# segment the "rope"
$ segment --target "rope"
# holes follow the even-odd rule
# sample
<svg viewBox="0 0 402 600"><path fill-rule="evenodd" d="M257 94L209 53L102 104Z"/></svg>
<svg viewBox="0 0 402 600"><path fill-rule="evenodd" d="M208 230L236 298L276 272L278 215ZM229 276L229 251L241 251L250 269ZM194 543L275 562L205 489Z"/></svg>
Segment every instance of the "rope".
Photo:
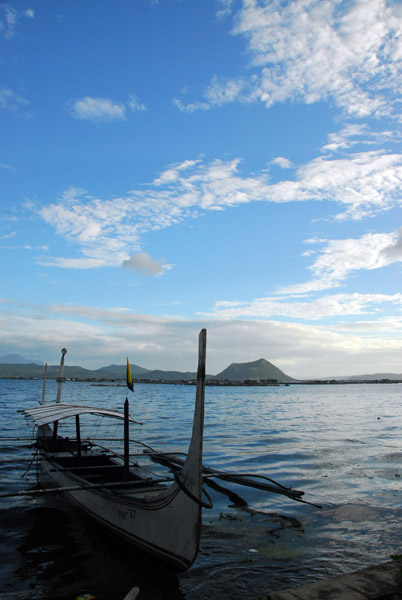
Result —
<svg viewBox="0 0 402 600"><path fill-rule="evenodd" d="M23 479L27 475L31 468L35 460L37 461L39 459L37 458L38 452L38 448L36 448L32 458L27 468L23 474L22 477Z"/></svg>

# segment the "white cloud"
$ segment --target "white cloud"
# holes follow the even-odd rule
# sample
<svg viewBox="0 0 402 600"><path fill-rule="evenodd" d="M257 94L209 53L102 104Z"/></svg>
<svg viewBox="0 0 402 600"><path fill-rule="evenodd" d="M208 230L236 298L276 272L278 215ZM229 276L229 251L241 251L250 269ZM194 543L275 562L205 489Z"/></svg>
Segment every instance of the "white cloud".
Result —
<svg viewBox="0 0 402 600"><path fill-rule="evenodd" d="M292 189L294 198L322 200L331 200L346 206L346 212L339 213L338 218L347 218L360 219L364 216L376 214L401 203L400 188L402 181L402 155L372 151L353 154L346 158L334 159L327 157L320 157L299 168L297 174L298 183ZM274 195L280 199L284 192L289 193L287 182L280 182L274 189Z"/></svg>
<svg viewBox="0 0 402 600"><path fill-rule="evenodd" d="M127 109L133 112L144 112L148 108L135 96L129 93L129 99L127 104L115 102L112 99L100 97L90 97L88 96L71 103L67 106L69 113L76 119L107 123L126 120Z"/></svg>
<svg viewBox="0 0 402 600"><path fill-rule="evenodd" d="M171 101L180 111L184 112L191 113L195 112L199 110L208 110L210 107L209 103L205 102L201 102L195 101L197 102L189 103L185 104L182 100L176 98Z"/></svg>
<svg viewBox="0 0 402 600"><path fill-rule="evenodd" d="M225 81L219 80L215 75L205 95L208 105L215 105L219 106L236 100L238 101L247 102L251 101L250 94L248 90L248 80L243 78L232 79Z"/></svg>
<svg viewBox="0 0 402 600"><path fill-rule="evenodd" d="M243 7L236 13L233 34L242 36L247 40L251 63L251 74L227 80L215 76L201 101L186 104L176 100L176 105L182 110L193 111L235 101L260 101L270 108L275 102L295 101L310 104L315 102L332 100L348 114L360 117L371 115L392 114L393 110L399 115L400 80L402 73L402 39L400 35L402 24L402 15L396 3L388 3L384 0L357 0L353 3L346 0L295 0L285 3L280 0L243 0Z"/></svg>
<svg viewBox="0 0 402 600"><path fill-rule="evenodd" d="M116 199L103 202L87 196L83 190L71 188L62 195L58 203L49 205L40 209L39 214L45 221L53 226L58 234L70 242L77 244L82 248L84 258L46 258L45 262L38 258L39 263L46 266L57 266L65 268L90 268L102 266L118 266L128 258L127 249L127 240L130 239L132 248L136 246L136 240L135 227L130 227L125 224L125 217L129 209L125 205L124 199Z"/></svg>
<svg viewBox="0 0 402 600"><path fill-rule="evenodd" d="M274 157L270 162L270 164L273 164L278 166L284 169L292 168L292 164L290 160L284 157Z"/></svg>
<svg viewBox="0 0 402 600"><path fill-rule="evenodd" d="M331 240L325 241L326 245L316 260L309 268L315 277L309 282L288 287L277 292L283 294L300 294L338 287L352 273L359 270L371 270L381 268L394 262L402 260L402 254L387 253L387 249L395 247L396 233L378 233L376 234L367 234L358 239Z"/></svg>
<svg viewBox="0 0 402 600"><path fill-rule="evenodd" d="M98 122L109 122L125 120L126 116L126 110L124 105L115 102L107 98L100 98L84 97L84 98L77 100L71 105L69 109L72 116L77 119L88 120Z"/></svg>

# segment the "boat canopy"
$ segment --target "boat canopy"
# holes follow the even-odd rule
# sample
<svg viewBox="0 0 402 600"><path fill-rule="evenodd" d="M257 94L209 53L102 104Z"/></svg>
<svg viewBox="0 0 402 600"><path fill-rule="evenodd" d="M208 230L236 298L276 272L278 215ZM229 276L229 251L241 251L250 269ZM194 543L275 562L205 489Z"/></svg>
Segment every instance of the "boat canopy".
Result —
<svg viewBox="0 0 402 600"><path fill-rule="evenodd" d="M61 403L54 403L28 409L23 409L21 412L26 416L30 417L35 420L35 425L39 427L70 417L78 416L84 414L90 414L97 415L124 420L124 413L114 410L75 404ZM132 423L139 423L130 417L129 418Z"/></svg>

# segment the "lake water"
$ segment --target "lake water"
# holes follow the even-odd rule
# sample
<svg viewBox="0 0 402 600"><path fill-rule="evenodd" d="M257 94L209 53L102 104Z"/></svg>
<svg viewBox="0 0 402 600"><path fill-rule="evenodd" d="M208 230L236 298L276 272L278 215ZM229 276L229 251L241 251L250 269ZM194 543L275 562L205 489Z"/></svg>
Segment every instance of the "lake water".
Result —
<svg viewBox="0 0 402 600"><path fill-rule="evenodd" d="M185 574L173 575L149 559L115 543L56 495L34 499L14 498L0 500L0 592L14 598L75 600L79 594L91 593L99 600L122 600L134 585L140 588L139 600L227 600L253 600L279 590L358 569L387 560L391 554L402 554L402 507L401 496L402 462L402 386L398 384L352 384L348 385L295 385L275 387L206 387L204 464L229 471L264 474L304 492L306 500L322 505L322 510L280 496L221 482L224 488L234 491L248 503L240 507L227 493L207 488L214 502L213 510L203 510L203 530L200 552L194 565ZM132 416L144 423L130 434L160 450L186 452L191 432L195 386L138 384L130 396ZM32 451L28 442L17 442L12 439L32 435L32 427L16 410L37 405L41 398L42 382L0 380L1 492L28 488L36 483L35 465L23 478ZM61 400L122 408L127 391L121 387L98 387L87 383L65 382ZM48 382L47 398L53 403L56 396L56 382Z"/></svg>

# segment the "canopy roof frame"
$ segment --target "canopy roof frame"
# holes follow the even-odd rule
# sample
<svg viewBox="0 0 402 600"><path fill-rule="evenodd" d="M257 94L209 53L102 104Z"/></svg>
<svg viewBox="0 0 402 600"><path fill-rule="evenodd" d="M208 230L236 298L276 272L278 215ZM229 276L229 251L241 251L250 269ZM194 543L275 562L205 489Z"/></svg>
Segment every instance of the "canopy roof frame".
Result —
<svg viewBox="0 0 402 600"><path fill-rule="evenodd" d="M122 420L124 420L124 413L116 410L66 403L57 403L53 404L49 404L27 409L20 410L24 415L33 419L36 426L41 427L60 420L86 414L90 414ZM130 422L138 424L142 424L130 417L129 418Z"/></svg>

